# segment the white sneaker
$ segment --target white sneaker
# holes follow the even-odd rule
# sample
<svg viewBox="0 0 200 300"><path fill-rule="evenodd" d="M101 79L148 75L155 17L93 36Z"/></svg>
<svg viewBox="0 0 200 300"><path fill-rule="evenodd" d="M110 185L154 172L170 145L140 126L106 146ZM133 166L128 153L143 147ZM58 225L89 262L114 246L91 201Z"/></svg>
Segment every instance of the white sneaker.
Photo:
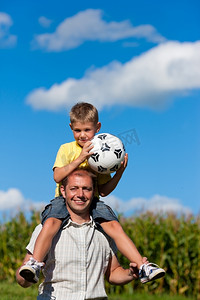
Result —
<svg viewBox="0 0 200 300"><path fill-rule="evenodd" d="M19 270L19 274L26 280L33 283L37 283L38 282L41 268L45 265L43 264L45 263L36 261L33 257L30 257L29 261L27 261L25 265L22 266Z"/></svg>
<svg viewBox="0 0 200 300"><path fill-rule="evenodd" d="M139 278L141 282L142 283L146 283L150 281L155 280L157 279L165 276L165 271L157 265L153 263L147 263L149 264L144 264L140 267L139 272Z"/></svg>

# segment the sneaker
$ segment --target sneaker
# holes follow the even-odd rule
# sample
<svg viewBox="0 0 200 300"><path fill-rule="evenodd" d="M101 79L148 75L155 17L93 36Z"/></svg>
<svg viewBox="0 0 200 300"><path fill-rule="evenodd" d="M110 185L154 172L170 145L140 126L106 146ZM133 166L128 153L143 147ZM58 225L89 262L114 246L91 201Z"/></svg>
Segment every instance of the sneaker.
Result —
<svg viewBox="0 0 200 300"><path fill-rule="evenodd" d="M45 263L36 261L33 257L30 257L29 261L25 262L27 263L21 267L19 271L20 276L21 276L26 280L29 282L36 283L38 282L41 268L45 265L43 264Z"/></svg>
<svg viewBox="0 0 200 300"><path fill-rule="evenodd" d="M157 265L153 263L147 263L149 264L144 264L140 267L139 272L139 278L141 282L143 284L148 282L165 276L165 271Z"/></svg>

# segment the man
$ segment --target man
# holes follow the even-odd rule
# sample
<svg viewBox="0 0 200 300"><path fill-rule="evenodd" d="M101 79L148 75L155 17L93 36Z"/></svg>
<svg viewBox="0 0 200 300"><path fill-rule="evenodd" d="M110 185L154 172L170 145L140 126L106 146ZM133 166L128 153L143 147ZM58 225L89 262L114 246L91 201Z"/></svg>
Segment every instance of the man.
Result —
<svg viewBox="0 0 200 300"><path fill-rule="evenodd" d="M130 268L126 270L121 267L115 255L116 251L114 246L108 237L107 238L94 222L90 216L90 207L93 197L95 182L95 176L86 170L80 169L72 172L63 182L61 189L62 194L66 201L67 208L70 214L70 219L53 239L52 245L45 261L45 265L43 271L45 279L39 288L38 300L48 300L53 299L62 300L103 299L107 299L104 284L104 275L110 283L117 284L125 284L137 277L135 264L131 262ZM33 252L35 241L42 227L41 224L37 226L27 247L27 253L24 260L24 263L29 260ZM16 273L17 282L23 287L28 287L32 284L19 275L19 268Z"/></svg>

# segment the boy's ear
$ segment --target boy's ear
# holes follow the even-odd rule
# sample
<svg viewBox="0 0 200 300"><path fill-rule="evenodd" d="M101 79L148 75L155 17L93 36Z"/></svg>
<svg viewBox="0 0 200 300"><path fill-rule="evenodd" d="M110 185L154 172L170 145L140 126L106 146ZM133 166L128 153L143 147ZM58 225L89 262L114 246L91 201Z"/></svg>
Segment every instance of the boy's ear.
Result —
<svg viewBox="0 0 200 300"><path fill-rule="evenodd" d="M73 130L72 125L70 122L69 125L71 129L72 130Z"/></svg>
<svg viewBox="0 0 200 300"><path fill-rule="evenodd" d="M97 126L96 133L100 131L101 125L100 121L99 123L98 121Z"/></svg>

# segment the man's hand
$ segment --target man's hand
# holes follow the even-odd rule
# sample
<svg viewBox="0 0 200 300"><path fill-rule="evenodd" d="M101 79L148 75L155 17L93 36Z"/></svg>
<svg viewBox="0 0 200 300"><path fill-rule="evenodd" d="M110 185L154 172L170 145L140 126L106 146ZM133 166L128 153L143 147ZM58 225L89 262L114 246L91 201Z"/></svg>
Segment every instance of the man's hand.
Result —
<svg viewBox="0 0 200 300"><path fill-rule="evenodd" d="M129 266L130 266L129 271L129 276L132 276L134 278L138 278L139 276L139 272L137 268L137 264L135 263L130 263Z"/></svg>
<svg viewBox="0 0 200 300"><path fill-rule="evenodd" d="M130 266L129 271L129 276L132 276L134 278L138 278L139 276L139 271L137 267L137 264L135 263L130 263L129 266ZM145 257L143 257L143 264L148 264L149 262L147 258Z"/></svg>

